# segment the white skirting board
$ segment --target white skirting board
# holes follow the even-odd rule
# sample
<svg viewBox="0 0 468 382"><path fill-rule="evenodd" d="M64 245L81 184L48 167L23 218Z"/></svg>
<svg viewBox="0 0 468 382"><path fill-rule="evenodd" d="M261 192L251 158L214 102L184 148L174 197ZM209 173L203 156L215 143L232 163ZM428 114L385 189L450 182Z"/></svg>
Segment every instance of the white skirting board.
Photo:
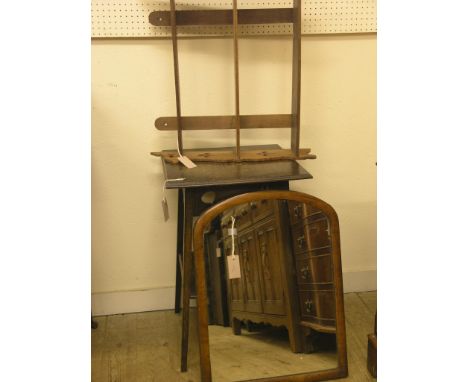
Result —
<svg viewBox="0 0 468 382"><path fill-rule="evenodd" d="M97 293L92 294L92 315L96 316L150 311L174 309L175 291L175 287L164 287L159 288L140 290ZM359 292L377 290L376 270L361 271L343 272L344 292ZM195 306L195 301L191 298L191 306Z"/></svg>
<svg viewBox="0 0 468 382"><path fill-rule="evenodd" d="M377 290L377 269L367 269L369 270L353 271L343 271L343 285L344 293L357 292L361 292L372 291Z"/></svg>
<svg viewBox="0 0 468 382"><path fill-rule="evenodd" d="M174 309L175 293L175 287L162 287L157 288L141 290L121 291L97 293L92 293L92 315L96 316L117 314L142 312L149 311ZM195 306L195 301L191 298L191 306Z"/></svg>

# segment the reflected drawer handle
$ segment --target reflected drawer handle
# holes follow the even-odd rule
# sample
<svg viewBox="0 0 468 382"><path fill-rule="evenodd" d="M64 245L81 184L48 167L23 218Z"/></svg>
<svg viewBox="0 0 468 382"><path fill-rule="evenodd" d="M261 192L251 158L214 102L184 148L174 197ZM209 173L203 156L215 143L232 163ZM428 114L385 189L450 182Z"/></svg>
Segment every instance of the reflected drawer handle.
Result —
<svg viewBox="0 0 468 382"><path fill-rule="evenodd" d="M248 213L247 210L242 210L241 213L242 216L248 215L246 214Z"/></svg>
<svg viewBox="0 0 468 382"><path fill-rule="evenodd" d="M301 274L301 278L305 280L310 278L310 271L308 266L305 266L300 269Z"/></svg>
<svg viewBox="0 0 468 382"><path fill-rule="evenodd" d="M306 312L310 313L312 312L313 302L310 300L306 300L305 303L306 308Z"/></svg>
<svg viewBox="0 0 468 382"><path fill-rule="evenodd" d="M298 237L297 240L299 248L302 248L304 244L305 240L305 239L304 235L302 235Z"/></svg>
<svg viewBox="0 0 468 382"><path fill-rule="evenodd" d="M302 206L298 205L294 207L294 215L296 218L300 218L302 215Z"/></svg>
<svg viewBox="0 0 468 382"><path fill-rule="evenodd" d="M251 209L256 209L257 207L257 203L256 202L252 202L251 205Z"/></svg>

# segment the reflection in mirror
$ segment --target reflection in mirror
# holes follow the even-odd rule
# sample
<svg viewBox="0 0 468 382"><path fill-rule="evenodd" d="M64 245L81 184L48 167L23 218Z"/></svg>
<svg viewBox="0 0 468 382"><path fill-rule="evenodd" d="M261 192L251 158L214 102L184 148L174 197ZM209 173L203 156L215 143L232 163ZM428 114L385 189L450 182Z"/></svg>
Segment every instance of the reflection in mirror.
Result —
<svg viewBox="0 0 468 382"><path fill-rule="evenodd" d="M311 205L297 201L268 199L252 201L229 208L213 219L205 231L204 244L209 325L208 329L212 376L214 382L247 380L335 369L338 367L336 337L336 310L333 254L330 220L323 211Z"/></svg>

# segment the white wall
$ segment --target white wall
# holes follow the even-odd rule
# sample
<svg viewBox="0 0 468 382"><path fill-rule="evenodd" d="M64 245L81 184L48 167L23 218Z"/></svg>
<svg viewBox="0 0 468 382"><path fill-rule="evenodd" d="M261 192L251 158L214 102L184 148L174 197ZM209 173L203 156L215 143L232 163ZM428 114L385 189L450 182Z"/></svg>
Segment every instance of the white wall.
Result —
<svg viewBox="0 0 468 382"><path fill-rule="evenodd" d="M150 156L148 152L175 147L175 133L155 131L154 121L158 116L175 116L175 104L171 40L107 41L92 42L92 270L93 314L100 314L171 308L175 278L176 191L167 191L171 220L164 224L160 202L162 194L162 170L160 159ZM292 189L309 193L325 200L335 207L340 218L343 267L346 291L376 289L376 35L304 36L302 47L302 114L301 147L310 147L319 159L300 162L315 179L291 182ZM189 39L179 41L182 106L183 115L229 114L234 113L232 47L231 39ZM242 39L239 46L240 54L241 113L290 113L291 42L288 37ZM184 132L185 147L204 147L234 144L234 132ZM289 143L289 129L241 131L242 144L277 143L287 147Z"/></svg>

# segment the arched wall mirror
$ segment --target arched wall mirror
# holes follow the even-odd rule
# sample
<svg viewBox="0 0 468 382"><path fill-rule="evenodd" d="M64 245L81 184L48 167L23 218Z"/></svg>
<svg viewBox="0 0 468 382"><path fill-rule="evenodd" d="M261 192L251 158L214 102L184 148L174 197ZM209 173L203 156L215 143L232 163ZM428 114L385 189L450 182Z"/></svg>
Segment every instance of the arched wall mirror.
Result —
<svg viewBox="0 0 468 382"><path fill-rule="evenodd" d="M194 227L194 245L198 302L197 303L201 380L205 382L250 381L318 381L338 378L347 376L347 361L339 228L336 212L329 204L313 196L293 191L262 191L235 196L212 207L200 216Z"/></svg>

